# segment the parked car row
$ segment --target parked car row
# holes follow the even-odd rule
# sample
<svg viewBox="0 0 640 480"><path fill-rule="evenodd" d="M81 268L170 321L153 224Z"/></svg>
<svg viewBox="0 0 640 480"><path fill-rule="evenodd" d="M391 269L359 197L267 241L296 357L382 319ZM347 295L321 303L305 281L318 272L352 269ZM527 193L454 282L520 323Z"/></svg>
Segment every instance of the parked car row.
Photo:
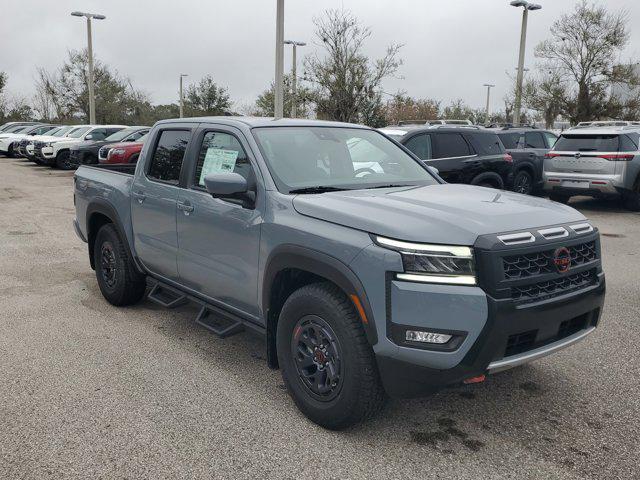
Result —
<svg viewBox="0 0 640 480"><path fill-rule="evenodd" d="M640 123L619 121L615 122L601 122L589 128L581 126L566 130L559 137L553 132L532 127L517 127L493 125L489 128L467 125L404 125L382 128L382 132L399 142L429 166L436 168L443 179L450 183L463 183L510 190L525 194L545 193L555 200L566 204L572 196L584 195L596 197L621 199L625 207L634 211L640 211Z"/></svg>
<svg viewBox="0 0 640 480"><path fill-rule="evenodd" d="M47 165L67 170L76 168L83 164L114 163L135 163L149 128L145 126L103 125L51 125L15 122L0 127L0 154L27 158L41 165ZM116 152L110 156L112 146L116 146Z"/></svg>
<svg viewBox="0 0 640 480"><path fill-rule="evenodd" d="M487 129L468 126L445 126L429 127L413 125L386 128L381 131L398 141L430 166L435 167L443 179L450 183L463 183L512 190L526 195L542 190L544 156L554 144L556 137L552 132L520 128Z"/></svg>

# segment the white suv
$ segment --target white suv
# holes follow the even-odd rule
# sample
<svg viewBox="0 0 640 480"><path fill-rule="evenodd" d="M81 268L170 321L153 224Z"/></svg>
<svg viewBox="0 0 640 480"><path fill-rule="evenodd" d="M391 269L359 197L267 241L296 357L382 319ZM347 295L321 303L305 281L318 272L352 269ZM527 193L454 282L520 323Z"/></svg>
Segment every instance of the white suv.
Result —
<svg viewBox="0 0 640 480"><path fill-rule="evenodd" d="M566 203L571 196L583 195L597 197L612 197L621 198L627 208L640 212L640 127L628 127L590 128L566 131L562 134L551 151L546 154L544 165L544 187L552 200Z"/></svg>
<svg viewBox="0 0 640 480"><path fill-rule="evenodd" d="M34 151L37 158L43 163L63 169L69 169L73 167L69 162L70 148L71 146L84 141L93 140L101 140L114 133L127 127L123 125L80 125L65 137L53 139L45 142L39 142L34 145Z"/></svg>

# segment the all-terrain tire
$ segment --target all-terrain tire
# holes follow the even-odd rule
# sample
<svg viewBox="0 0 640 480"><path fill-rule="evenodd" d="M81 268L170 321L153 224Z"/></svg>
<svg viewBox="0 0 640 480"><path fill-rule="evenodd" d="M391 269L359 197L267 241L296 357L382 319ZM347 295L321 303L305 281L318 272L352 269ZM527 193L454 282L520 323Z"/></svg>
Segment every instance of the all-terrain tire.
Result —
<svg viewBox="0 0 640 480"><path fill-rule="evenodd" d="M383 408L387 397L382 386L373 352L368 342L360 319L350 299L336 286L328 282L310 284L295 291L286 301L280 314L276 335L278 360L286 388L298 407L310 420L327 429L340 430L361 422L374 416ZM327 347L326 355L320 354L321 359L333 361L332 368L326 367L326 372L340 372L335 386L324 398L305 383L305 376L301 373L299 359L304 357L300 352L307 346L300 347L302 341L309 343L310 337L305 333L311 328L312 322L322 325L322 332L334 334L334 341L319 342ZM330 352L339 352L332 356ZM318 372L324 368L315 368Z"/></svg>
<svg viewBox="0 0 640 480"><path fill-rule="evenodd" d="M94 246L94 262L97 281L102 294L108 302L116 306L124 306L134 304L143 298L146 287L145 277L138 272L128 252L123 240L113 224L106 224L100 228L96 236Z"/></svg>

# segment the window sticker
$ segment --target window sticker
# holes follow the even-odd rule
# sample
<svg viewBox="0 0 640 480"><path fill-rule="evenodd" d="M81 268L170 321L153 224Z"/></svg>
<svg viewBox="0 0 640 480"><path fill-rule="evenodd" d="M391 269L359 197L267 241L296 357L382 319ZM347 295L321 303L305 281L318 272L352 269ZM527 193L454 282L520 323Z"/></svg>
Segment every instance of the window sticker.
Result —
<svg viewBox="0 0 640 480"><path fill-rule="evenodd" d="M225 150L215 147L208 147L202 168L199 181L199 186L205 186L204 182L204 178L207 174L214 173L229 173L234 171L239 151Z"/></svg>

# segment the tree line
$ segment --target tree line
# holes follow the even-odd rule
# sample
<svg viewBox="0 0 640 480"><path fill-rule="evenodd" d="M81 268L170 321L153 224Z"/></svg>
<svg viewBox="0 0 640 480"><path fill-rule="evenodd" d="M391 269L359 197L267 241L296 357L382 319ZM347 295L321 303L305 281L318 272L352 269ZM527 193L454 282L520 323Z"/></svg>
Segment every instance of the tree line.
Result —
<svg viewBox="0 0 640 480"><path fill-rule="evenodd" d="M430 120L438 118L468 119L477 124L510 121L514 106L515 82L503 99L504 108L487 118L484 108L472 108L461 99L444 106L438 99L412 97L402 91L390 95L384 92L382 86L384 80L395 75L402 64L401 54L402 45L390 44L381 58L371 59L363 52L372 33L371 29L362 25L352 13L344 10L329 10L314 20L316 43L320 48L303 60L303 72L294 95L291 74L284 77L284 112L289 117L294 99L300 116L364 124L377 127L409 120ZM632 61L624 62L618 59L629 41L628 14L624 11L610 13L605 7L582 0L571 13L564 14L550 27L550 37L535 47L538 63L523 88L523 123L542 121L549 125L561 117L573 123L604 118L640 119L640 79ZM0 122L28 118L65 123L82 123L88 119L87 51L70 51L63 65L52 72L39 67L36 73L35 94L31 100L5 94L6 74L0 72ZM129 79L98 60L93 63L98 123L151 124L161 119L179 116L179 103L154 104L148 94L134 86ZM227 88L218 84L210 74L185 88L184 101L185 116L237 114L274 116L274 87L273 83L250 105L236 106L232 101ZM615 85L625 85L636 92L623 100L612 92Z"/></svg>

